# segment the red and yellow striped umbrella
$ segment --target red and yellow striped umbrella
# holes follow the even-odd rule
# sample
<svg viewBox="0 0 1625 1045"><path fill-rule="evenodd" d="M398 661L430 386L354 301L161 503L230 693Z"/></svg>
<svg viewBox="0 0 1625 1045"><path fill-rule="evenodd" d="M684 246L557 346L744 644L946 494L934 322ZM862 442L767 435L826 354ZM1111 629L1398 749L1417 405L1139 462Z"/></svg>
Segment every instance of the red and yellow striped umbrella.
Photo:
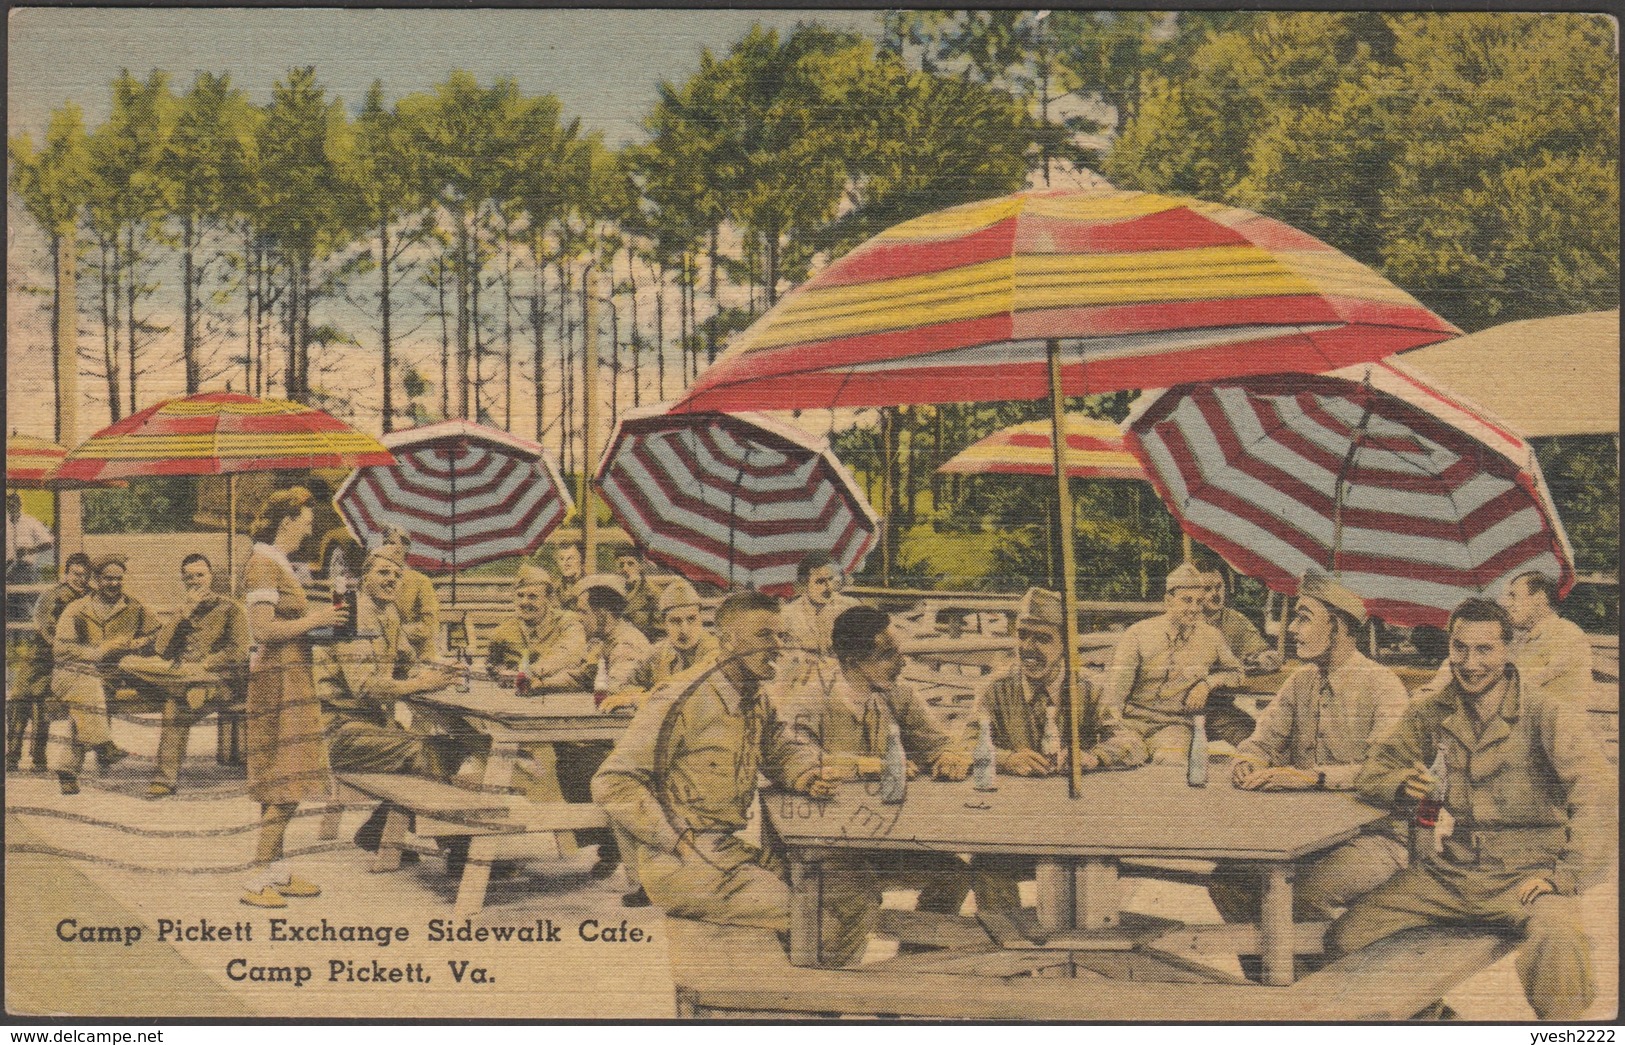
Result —
<svg viewBox="0 0 1625 1045"><path fill-rule="evenodd" d="M966 448L938 469L939 473L964 475L1007 474L1054 476L1055 468L1051 421L1045 420L1014 425L991 434ZM1116 479L1149 480L1139 462L1125 446L1122 431L1112 422L1077 414L1068 414L1066 419L1067 469L1069 477L1077 479Z"/></svg>
<svg viewBox="0 0 1625 1045"><path fill-rule="evenodd" d="M1034 191L953 208L900 224L872 238L792 292L732 343L676 408L684 411L900 405L910 403L1037 399L1048 395L1048 347L1058 344L1064 395L1144 388L1247 374L1291 372L1318 373L1451 338L1461 332L1373 271L1307 234L1274 220L1228 206L1149 193Z"/></svg>
<svg viewBox="0 0 1625 1045"><path fill-rule="evenodd" d="M322 411L292 401L263 399L235 393L205 393L158 403L100 431L68 454L49 479L53 481L90 482L153 476L226 475L250 471L316 468L348 468L395 463L389 451L377 440Z"/></svg>
<svg viewBox="0 0 1625 1045"><path fill-rule="evenodd" d="M45 439L13 434L6 441L6 483L8 487L29 488L40 488L45 486L44 480L47 474L63 460L69 452L67 448Z"/></svg>

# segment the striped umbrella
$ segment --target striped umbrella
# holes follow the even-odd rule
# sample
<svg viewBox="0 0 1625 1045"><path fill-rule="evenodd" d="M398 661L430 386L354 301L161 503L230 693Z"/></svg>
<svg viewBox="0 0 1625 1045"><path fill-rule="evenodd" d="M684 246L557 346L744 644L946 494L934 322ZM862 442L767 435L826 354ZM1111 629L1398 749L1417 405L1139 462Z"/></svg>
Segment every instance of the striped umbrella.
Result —
<svg viewBox="0 0 1625 1045"><path fill-rule="evenodd" d="M619 423L596 473L600 492L622 526L654 558L690 578L728 587L743 585L776 594L792 592L799 560L810 551L830 552L845 573L857 571L875 540L879 521L852 476L830 450L826 442L760 415L670 414L661 406L627 413Z"/></svg>
<svg viewBox="0 0 1625 1045"><path fill-rule="evenodd" d="M408 564L427 572L451 572L501 558L530 554L562 521L574 506L556 466L539 444L466 420L450 420L385 435L382 442L394 453L395 464L360 469L342 484L334 500L352 534L364 546L393 526L412 536Z"/></svg>
<svg viewBox="0 0 1625 1045"><path fill-rule="evenodd" d="M1384 279L1313 237L1251 212L1191 199L1109 190L1028 192L939 211L902 223L870 239L785 297L734 342L691 388L677 410L775 409L1049 398L1058 459L1067 453L1060 429L1066 396L1258 373L1325 371L1443 340L1460 332ZM1079 684L1070 490L1063 461L1055 465L1061 533L1064 644L1071 657L1072 796L1081 792L1080 743L1093 743L1097 708Z"/></svg>
<svg viewBox="0 0 1625 1045"><path fill-rule="evenodd" d="M1014 425L987 436L963 450L938 469L939 473L964 475L1001 474L1052 476L1055 472L1052 424L1048 420ZM1067 472L1074 479L1123 479L1144 480L1148 478L1139 462L1125 447L1121 430L1112 422L1074 413L1066 416Z"/></svg>
<svg viewBox="0 0 1625 1045"><path fill-rule="evenodd" d="M71 452L47 478L48 485L91 484L142 477L227 475L228 513L234 537L237 515L235 477L238 473L287 469L350 468L391 462L390 453L376 440L323 411L293 401L258 398L238 393L214 392L163 401L104 428ZM226 540L228 574L236 584L233 539Z"/></svg>
<svg viewBox="0 0 1625 1045"><path fill-rule="evenodd" d="M64 459L68 452L67 448L50 441L34 437L12 434L6 443L6 483L8 487L36 489L44 487L45 476Z"/></svg>
<svg viewBox="0 0 1625 1045"><path fill-rule="evenodd" d="M1374 272L1303 232L1251 212L1200 201L1140 192L1029 192L953 208L900 224L869 240L787 295L707 369L679 406L683 411L893 405L909 403L1035 399L1050 395L1046 351L1058 348L1063 395L1076 395L1254 373L1321 372L1446 339L1460 332Z"/></svg>
<svg viewBox="0 0 1625 1045"><path fill-rule="evenodd" d="M92 482L140 477L217 475L282 469L345 468L388 463L393 459L378 441L323 411L293 401L262 399L235 393L205 393L166 401L136 413L100 431L69 453L49 479L53 481Z"/></svg>
<svg viewBox="0 0 1625 1045"><path fill-rule="evenodd" d="M1522 571L1538 570L1557 580L1563 593L1574 584L1573 556L1534 454L1524 439L1465 400L1430 386L1402 364L1387 360L1321 376L1279 375L1178 386L1137 402L1127 426L1127 445L1146 467L1160 496L1185 526L1239 570L1289 594L1309 566L1334 571L1367 601L1372 614L1399 625L1442 625L1464 597L1488 593Z"/></svg>

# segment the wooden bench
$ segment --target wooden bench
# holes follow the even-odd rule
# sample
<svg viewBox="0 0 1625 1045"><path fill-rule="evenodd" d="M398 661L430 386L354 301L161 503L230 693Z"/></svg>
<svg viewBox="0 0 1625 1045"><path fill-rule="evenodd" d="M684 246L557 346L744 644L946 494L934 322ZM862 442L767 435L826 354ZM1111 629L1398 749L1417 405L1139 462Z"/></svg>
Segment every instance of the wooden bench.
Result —
<svg viewBox="0 0 1625 1045"><path fill-rule="evenodd" d="M974 947L907 956L844 971L792 967L775 932L667 917L666 923L678 1018L746 1019L856 1017L938 1019L1098 1021L1184 1020L1197 1022L1402 1020L1410 1018L1507 953L1513 945L1506 936L1468 929L1432 928L1409 930L1341 959L1285 988L1236 983L1172 982L1109 978L1071 964L1064 952L1018 954Z"/></svg>
<svg viewBox="0 0 1625 1045"><path fill-rule="evenodd" d="M547 855L524 846L524 839L546 839L554 856L563 853L558 841L559 833L610 826L607 816L598 807L584 803L534 802L520 796L475 791L421 777L399 774L339 773L336 778L344 791L390 805L379 847L370 870L381 873L399 869L403 850L436 852L442 839L468 838L469 846L453 911L459 916L476 914L483 906L493 863L500 859ZM336 837L339 806L329 806L322 837ZM409 821L414 838L434 840L435 847L414 845L407 837Z"/></svg>

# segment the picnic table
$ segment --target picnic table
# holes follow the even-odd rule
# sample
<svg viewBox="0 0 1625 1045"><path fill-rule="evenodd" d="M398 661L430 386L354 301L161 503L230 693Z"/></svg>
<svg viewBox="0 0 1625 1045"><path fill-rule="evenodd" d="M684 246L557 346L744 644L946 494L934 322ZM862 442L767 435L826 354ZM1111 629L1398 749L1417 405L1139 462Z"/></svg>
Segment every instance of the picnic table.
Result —
<svg viewBox="0 0 1625 1045"><path fill-rule="evenodd" d="M996 792L977 792L969 782L911 781L903 804L885 805L862 784L842 784L828 802L771 792L764 803L766 815L785 846L791 873L790 961L799 966L819 966L819 903L823 861L839 855L926 852L1023 855L1037 858L1037 918L1008 919L988 911L977 916L1001 950L1041 952L1108 956L1107 967L1129 969L1135 978L1189 978L1194 969L1170 949L1212 935L1241 953L1262 954L1265 984L1288 985L1294 980L1294 954L1319 950L1317 928L1293 924L1293 873L1298 862L1340 845L1385 814L1346 795L1326 792L1258 793L1230 788L1222 769L1214 768L1211 787L1189 788L1183 767L1147 766L1134 771L1086 774L1079 799L1069 799L1063 779L1000 777ZM1159 919L1126 917L1119 907L1118 873L1123 861L1134 860L1235 861L1252 865L1263 879L1264 893L1261 925L1185 927ZM1227 973L1196 973L1216 983L1228 980ZM1137 953L1140 963L1125 967L1123 952Z"/></svg>
<svg viewBox="0 0 1625 1045"><path fill-rule="evenodd" d="M491 749L478 772L477 787L463 787L395 774L341 774L348 787L398 807L387 822L374 870L387 871L399 867L409 813L415 815L417 836L437 838L460 836L472 839L454 907L459 917L482 909L493 862L548 855L538 849L538 841L548 846L557 857L575 853L574 830L608 826L607 817L593 804L567 802L559 789L554 744L616 739L628 728L630 715L598 712L590 693L559 692L523 697L489 679L475 679L466 694L450 689L402 698L412 708L450 713L491 738ZM526 793L516 793L512 783L522 766L536 781Z"/></svg>

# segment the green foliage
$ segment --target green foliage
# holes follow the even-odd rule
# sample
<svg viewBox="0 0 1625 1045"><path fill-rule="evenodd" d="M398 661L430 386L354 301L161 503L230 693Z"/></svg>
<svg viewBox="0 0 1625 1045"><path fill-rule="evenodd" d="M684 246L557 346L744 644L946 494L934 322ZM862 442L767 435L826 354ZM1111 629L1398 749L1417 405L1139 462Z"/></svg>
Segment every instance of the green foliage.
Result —
<svg viewBox="0 0 1625 1045"><path fill-rule="evenodd" d="M176 530L176 520L191 519L196 512L198 479L194 477L161 477L131 480L126 488L86 490L83 496L84 527L87 534L167 533Z"/></svg>

